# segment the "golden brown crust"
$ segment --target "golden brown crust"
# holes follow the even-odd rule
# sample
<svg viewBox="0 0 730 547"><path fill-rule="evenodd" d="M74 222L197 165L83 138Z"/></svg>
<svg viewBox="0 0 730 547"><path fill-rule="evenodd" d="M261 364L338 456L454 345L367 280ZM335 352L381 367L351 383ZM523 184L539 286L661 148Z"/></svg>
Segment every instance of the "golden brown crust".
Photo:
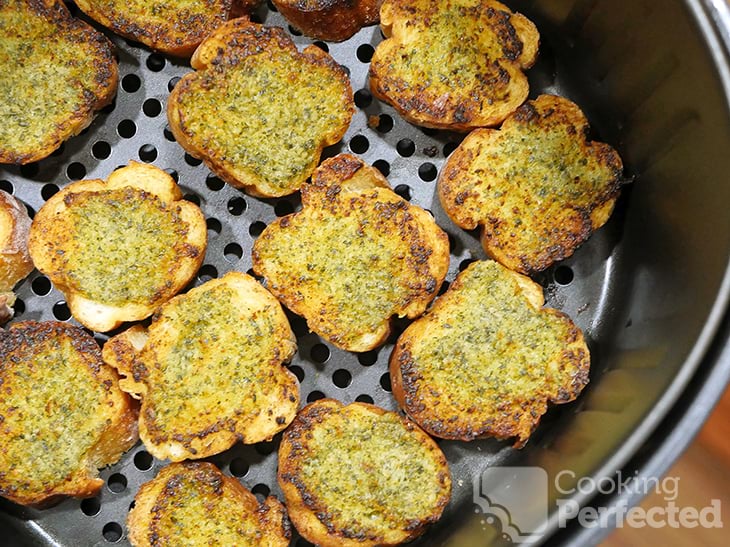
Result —
<svg viewBox="0 0 730 547"><path fill-rule="evenodd" d="M398 545L421 535L428 525L438 520L450 499L451 478L445 457L434 441L412 422L396 414L366 403L355 403L346 406L334 399L322 399L302 409L282 440L279 451L278 480L283 492L292 523L304 538L323 547L361 547Z"/></svg>
<svg viewBox="0 0 730 547"><path fill-rule="evenodd" d="M28 252L28 240L31 223L26 207L14 197L0 190L0 291L10 291L21 280L27 276L34 268Z"/></svg>
<svg viewBox="0 0 730 547"><path fill-rule="evenodd" d="M390 104L407 120L417 125L460 131L469 131L474 128L498 125L527 98L529 89L527 78L523 72L535 62L540 37L534 25L524 16L512 12L501 3L491 0L471 0L460 2L434 2L427 0L385 0L380 11L381 26L387 39L377 47L370 64L370 87L375 96Z"/></svg>
<svg viewBox="0 0 730 547"><path fill-rule="evenodd" d="M514 438L517 447L524 445L546 410L548 402L559 404L573 401L588 382L590 359L589 352L581 332L566 315L556 310L543 307L542 288L528 278L491 261L483 261L472 264L458 276L447 292L436 301L427 314L410 325L398 340L390 360L391 383L395 399L411 418L429 433L437 437L468 441L483 437Z"/></svg>
<svg viewBox="0 0 730 547"><path fill-rule="evenodd" d="M28 252L28 239L31 221L24 205L7 193L0 191L0 325L11 318L13 313L11 307L15 300L15 296L12 291L13 287L33 270L33 265Z"/></svg>
<svg viewBox="0 0 730 547"><path fill-rule="evenodd" d="M62 0L1 0L0 5L0 117L3 121L0 130L0 163L25 164L47 157L66 140L79 133L90 124L98 110L111 103L116 93L118 81L118 69L111 42L100 33L82 21L71 16Z"/></svg>
<svg viewBox="0 0 730 547"><path fill-rule="evenodd" d="M342 41L348 39L364 26L376 23L379 19L379 10L383 0L272 0L278 10L292 25L300 30L306 35L317 39L331 41Z"/></svg>
<svg viewBox="0 0 730 547"><path fill-rule="evenodd" d="M355 109L349 78L331 56L315 46L309 46L300 53L284 29L264 27L242 18L229 21L208 37L196 51L190 62L196 72L184 76L174 89L168 101L167 113L171 129L177 141L188 153L203 160L214 173L230 184L259 197L276 197L293 193L303 184L317 166L323 148L338 142L346 131Z"/></svg>
<svg viewBox="0 0 730 547"><path fill-rule="evenodd" d="M139 354L146 344L149 337L146 328L141 325L137 324L107 340L103 347L102 357L106 364L116 369L120 377L119 383L120 389L136 399L140 399L146 392L145 386L134 378L135 363Z"/></svg>
<svg viewBox="0 0 730 547"><path fill-rule="evenodd" d="M608 220L619 193L623 167L617 152L606 144L587 140L588 122L576 104L561 97L543 95L522 106L506 120L500 130L480 129L470 134L449 158L441 173L438 183L438 191L443 208L455 223L465 229L483 227L482 244L488 255L511 269L527 274L542 270L554 263L571 255L591 234Z"/></svg>
<svg viewBox="0 0 730 547"><path fill-rule="evenodd" d="M184 2L177 0L150 0L130 2L123 0L77 0L78 7L93 19L122 36L142 43L158 51L174 56L189 57L208 34L230 18L232 10L232 0L195 0ZM243 3L236 7L238 12L247 11L251 7Z"/></svg>
<svg viewBox="0 0 730 547"><path fill-rule="evenodd" d="M390 321L393 315L412 318L420 315L435 296L447 273L449 261L448 239L429 213L397 196L380 173L354 156L343 154L326 161L314 172L311 183L302 188L303 211L281 218L269 225L255 242L252 255L254 271L265 278L272 293L289 308L307 319L309 328L339 347L351 351L367 351L385 342L390 330Z"/></svg>
<svg viewBox="0 0 730 547"><path fill-rule="evenodd" d="M26 321L14 324L6 331L0 331L0 384L3 390L0 400L0 495L17 503L39 505L61 496L87 497L95 494L103 484L95 469L115 463L137 440L137 408L130 398L118 388L116 372L103 364L99 348L95 341L80 328L62 323Z"/></svg>
<svg viewBox="0 0 730 547"><path fill-rule="evenodd" d="M127 519L128 539L134 547L149 547L172 544L219 545L236 545L240 547L287 547L291 536L290 527L285 507L272 495L260 504L255 496L235 479L224 475L211 463L201 462L172 463L161 470L155 478L141 486L135 498L135 504Z"/></svg>
<svg viewBox="0 0 730 547"><path fill-rule="evenodd" d="M16 298L14 293L10 291L0 293L0 325L2 325L8 321L13 318L14 312L12 306L14 305Z"/></svg>
<svg viewBox="0 0 730 547"><path fill-rule="evenodd" d="M129 166L112 172L107 181L89 180L72 183L50 198L37 213L31 226L29 245L30 254L37 268L49 277L53 283L64 295L73 316L86 327L98 331L108 331L127 321L141 320L151 315L158 306L171 298L187 285L202 263L207 243L207 228L203 214L197 206L182 199L182 192L168 174L154 166L132 162Z"/></svg>
<svg viewBox="0 0 730 547"><path fill-rule="evenodd" d="M262 4L263 0L233 0L230 13L230 19L251 16L258 6Z"/></svg>
<svg viewBox="0 0 730 547"><path fill-rule="evenodd" d="M271 294L248 275L232 271L219 279L214 279L164 304L155 315L147 332L138 325L110 339L103 348L103 360L121 373L120 388L142 400L139 429L141 438L149 452L157 458L177 461L207 457L225 451L237 442L251 444L270 439L293 421L299 402L299 386L296 377L282 365L290 360L296 350L296 341L281 306Z"/></svg>

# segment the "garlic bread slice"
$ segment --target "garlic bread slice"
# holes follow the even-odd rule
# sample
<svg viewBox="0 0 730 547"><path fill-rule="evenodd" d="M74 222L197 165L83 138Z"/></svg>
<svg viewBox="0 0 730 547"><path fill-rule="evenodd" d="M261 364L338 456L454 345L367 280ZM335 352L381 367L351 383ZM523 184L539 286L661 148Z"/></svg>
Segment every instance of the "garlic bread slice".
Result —
<svg viewBox="0 0 730 547"><path fill-rule="evenodd" d="M528 98L529 86L524 70L532 66L536 60L539 42L539 34L534 24L521 14L514 13L501 3L493 0L453 0L446 2L434 2L427 0L384 0L380 13L380 24L386 39L376 49L370 65L370 88L375 96L390 104L407 120L417 125L466 132L474 128L498 125Z"/></svg>
<svg viewBox="0 0 730 547"><path fill-rule="evenodd" d="M588 140L588 122L578 106L563 97L543 95L521 106L498 130L483 129L472 132L450 156L440 175L437 188L443 208L457 225L470 230L482 226L482 245L488 255L513 270L528 274L545 269L555 262L571 256L578 247L609 219L620 191L623 168L621 157L607 144Z"/></svg>
<svg viewBox="0 0 730 547"><path fill-rule="evenodd" d="M315 46L308 46L301 53L283 29L254 24L243 17L226 23L206 38L192 57L191 64L196 72L185 75L175 87L168 100L167 113L171 129L178 143L190 154L203 160L210 169L223 180L256 196L274 197L292 194L304 183L318 165L323 147L339 142L347 129L354 111L354 101L349 80L344 70L331 56Z"/></svg>
<svg viewBox="0 0 730 547"><path fill-rule="evenodd" d="M299 404L299 385L295 376L282 365L290 360L296 350L296 341L281 306L271 294L248 275L232 271L219 279L211 280L164 304L155 315L148 330L136 326L110 339L104 346L103 355L106 362L118 369L122 377L120 388L141 399L140 436L148 451L157 458L177 461L202 458L222 452L238 442L251 444L270 439L293 420Z"/></svg>
<svg viewBox="0 0 730 547"><path fill-rule="evenodd" d="M451 496L451 478L446 458L436 443L412 422L395 413L364 403L345 405L333 399L321 399L302 409L280 444L278 476L292 523L305 539L322 547L364 547L397 545L411 540L422 534L428 525L439 519Z"/></svg>
<svg viewBox="0 0 730 547"><path fill-rule="evenodd" d="M118 68L111 42L102 34L79 19L72 17L62 0L1 0L0 5L0 126L0 164L27 164L47 157L65 141L79 133L91 123L96 112L112 102L118 86Z"/></svg>
<svg viewBox="0 0 730 547"><path fill-rule="evenodd" d="M420 315L437 293L447 273L449 262L448 238L428 212L406 201L393 192L380 172L353 156L343 154L327 160L315 171L311 183L302 188L302 211L279 219L267 227L255 242L253 250L253 270L265 278L272 293L293 311L306 319L310 329L339 347L351 351L367 351L385 342L390 330L390 321L393 315L412 318Z"/></svg>
<svg viewBox="0 0 730 547"><path fill-rule="evenodd" d="M146 45L151 48L170 55L182 57L189 57L204 38L236 13L241 15L250 12L258 2L257 0L136 0L132 1L118 0L76 0L78 7L93 19L118 34Z"/></svg>
<svg viewBox="0 0 730 547"><path fill-rule="evenodd" d="M0 190L0 325L12 318L13 314L12 306L15 301L15 295L13 289L17 283L26 277L34 268L28 250L28 240L31 223L26 207L12 196Z"/></svg>
<svg viewBox="0 0 730 547"><path fill-rule="evenodd" d="M313 38L330 41L342 41L351 37L364 26L377 22L379 18L379 10L382 0L272 0L279 12L295 27L302 31L306 35Z"/></svg>
<svg viewBox="0 0 730 547"><path fill-rule="evenodd" d="M128 166L113 172L106 180L86 180L70 184L49 199L35 216L30 231L29 250L36 267L47 276L64 295L72 315L83 325L96 331L109 331L128 321L141 320L151 315L155 309L186 286L202 263L207 245L207 229L204 216L197 206L182 199L182 193L174 181L167 173L153 166L132 162Z"/></svg>
<svg viewBox="0 0 730 547"><path fill-rule="evenodd" d="M0 450L0 496L23 505L40 505L49 503L59 496L89 497L97 493L104 482L98 475L97 469L117 462L123 453L137 442L137 406L118 386L118 376L114 370L103 363L100 350L95 340L80 328L58 322L25 321L13 324L8 330L0 330Z"/></svg>
<svg viewBox="0 0 730 547"><path fill-rule="evenodd" d="M285 508L275 497L270 496L262 503L236 479L223 474L213 464L205 462L172 463L162 469L154 479L142 485L135 497L135 504L127 518L128 539L134 547L151 547L165 545L221 545L243 547L287 547L290 542L290 527Z"/></svg>
<svg viewBox="0 0 730 547"><path fill-rule="evenodd" d="M478 261L470 265L459 275L446 293L438 298L427 314L410 325L399 338L390 359L390 370L394 397L406 413L427 432L437 437L468 441L483 437L515 438L516 447L524 445L550 403L566 403L575 399L588 382L590 358L582 333L564 313L545 307L541 287L523 275L513 272L493 261Z"/></svg>

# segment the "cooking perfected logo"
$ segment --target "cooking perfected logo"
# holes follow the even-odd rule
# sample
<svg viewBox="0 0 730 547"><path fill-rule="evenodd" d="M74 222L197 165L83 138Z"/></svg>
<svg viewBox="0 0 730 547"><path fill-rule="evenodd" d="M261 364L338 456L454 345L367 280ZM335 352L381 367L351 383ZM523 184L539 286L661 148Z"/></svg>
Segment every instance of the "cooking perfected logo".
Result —
<svg viewBox="0 0 730 547"><path fill-rule="evenodd" d="M514 543L519 543L540 538L544 530L547 518L548 500L548 476L546 471L539 467L491 467L482 473L478 480L474 480L474 502L485 517L486 523L501 529L501 533Z"/></svg>
<svg viewBox="0 0 730 547"><path fill-rule="evenodd" d="M592 477L580 477L572 470L562 470L554 475L551 486L547 472L541 467L491 467L475 478L473 500L477 511L485 515L483 524L492 526L500 531L504 538L514 543L531 542L542 538L547 528L549 489L557 495L557 524L560 529L575 524L585 528L665 528L723 528L721 500L712 499L703 507L681 505L678 499L680 477L641 477L636 474L626 476L619 471L613 476L596 479ZM653 494L651 506L629 507L625 498L610 506L579 505L575 496L610 495L619 496L626 493Z"/></svg>

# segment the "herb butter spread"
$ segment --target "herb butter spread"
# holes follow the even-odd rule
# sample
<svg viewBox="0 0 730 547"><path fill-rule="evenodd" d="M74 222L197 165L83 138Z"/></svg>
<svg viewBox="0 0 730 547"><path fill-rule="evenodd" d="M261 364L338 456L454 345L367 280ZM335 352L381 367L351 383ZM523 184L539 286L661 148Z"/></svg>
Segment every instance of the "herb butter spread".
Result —
<svg viewBox="0 0 730 547"><path fill-rule="evenodd" d="M70 287L90 299L109 304L146 303L154 300L157 293L165 288L175 268L178 257L183 253L187 225L179 216L174 205L166 205L156 196L135 188L128 187L102 192L86 192L70 196L73 205L67 209L70 246L64 253L64 262L68 265L67 276Z"/></svg>

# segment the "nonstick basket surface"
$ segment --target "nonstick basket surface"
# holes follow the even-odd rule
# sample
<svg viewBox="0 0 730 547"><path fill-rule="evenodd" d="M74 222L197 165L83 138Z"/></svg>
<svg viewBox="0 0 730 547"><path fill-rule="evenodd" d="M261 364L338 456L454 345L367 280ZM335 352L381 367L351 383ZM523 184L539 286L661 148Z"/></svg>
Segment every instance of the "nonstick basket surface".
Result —
<svg viewBox="0 0 730 547"><path fill-rule="evenodd" d="M681 147L703 145L708 121L702 109L715 108L724 121L714 129L728 142L725 104L707 52L682 2L561 1L508 3L534 19L543 36L538 64L529 72L532 98L542 93L557 93L577 101L591 120L595 137L616 146L624 156L628 176L640 174L634 188L626 187L613 218L570 258L536 277L545 289L547 305L565 311L583 329L592 352L591 385L577 403L551 409L525 449L516 452L508 443L486 440L469 443L438 441L449 461L454 483L453 498L442 520L414 544L484 545L501 539L501 531L473 512L473 484L481 471L493 465L539 465L551 472L566 466L586 475L621 465L629 440L635 445L650 431L652 409L665 409L697 363L690 360L697 341L710 336L707 317L718 313L716 299L727 263L730 229L727 219L702 223L729 191L696 186L712 199L704 201L680 189L704 174L691 165L707 165L689 154L682 166L673 165ZM269 222L300 209L298 196L267 200L255 199L223 183L174 141L165 116L166 99L180 77L191 70L188 64L156 53L106 32L118 47L121 81L117 97L80 136L72 139L49 158L23 167L0 167L0 188L15 195L34 212L63 185L83 178L106 178L114 169L133 160L151 163L172 173L188 199L200 205L207 219L209 246L194 286L233 270L251 273L251 244ZM324 158L348 150L384 172L397 194L429 210L449 235L452 253L448 282L472 260L484 258L477 235L454 227L439 205L434 189L440 168L464 135L418 128L405 122L388 106L372 98L367 83L369 60L382 35L373 25L342 44L315 42L348 69L358 110L342 143L326 150ZM152 478L165 463L153 459L139 443L116 464L100 473L106 484L97 497L81 500L70 499L43 511L24 509L0 500L0 517L22 531L29 544L65 545L127 544L124 520L139 486ZM300 379L303 404L327 396L346 402L366 401L394 411L387 363L394 341L407 323L398 320L387 344L375 351L355 355L336 348L308 332L304 319L288 314L300 348L289 367ZM250 446L239 445L208 460L239 480L261 498L270 493L282 498L276 479L278 435L273 441ZM35 271L19 288L15 320L72 320L62 296L45 277ZM692 98L672 96L673 79L690 77L716 90L704 94L705 103L680 110L671 104ZM674 54L665 36L667 53L649 51L653 26L669 28L687 40L683 54ZM295 32L269 4L257 11L258 22L288 28L299 48L313 42ZM715 254L691 251L691 243L712 231ZM662 191L685 197L683 206L673 206ZM682 257L705 272L677 269ZM690 299L675 292L678 287L694 290ZM693 57L705 59L703 67L690 66ZM673 325L679 316L685 323L681 333ZM292 545L309 545L295 535ZM108 337L94 333L100 344Z"/></svg>

